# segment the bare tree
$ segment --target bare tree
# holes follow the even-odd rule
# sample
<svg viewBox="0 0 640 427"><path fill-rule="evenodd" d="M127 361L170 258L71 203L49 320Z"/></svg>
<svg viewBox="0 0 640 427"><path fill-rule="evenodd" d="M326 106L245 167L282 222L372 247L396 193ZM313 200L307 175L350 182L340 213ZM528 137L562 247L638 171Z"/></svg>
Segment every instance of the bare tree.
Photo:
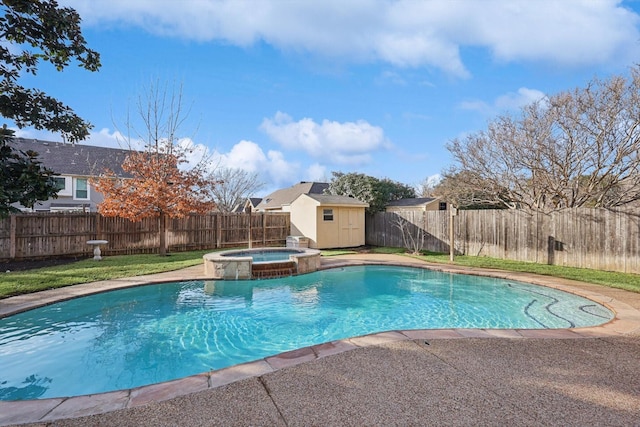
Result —
<svg viewBox="0 0 640 427"><path fill-rule="evenodd" d="M435 197L435 190L440 180L440 175L435 175L437 176L432 176L424 178L420 183L415 186L416 196L424 198L429 197Z"/></svg>
<svg viewBox="0 0 640 427"><path fill-rule="evenodd" d="M438 190L451 201L463 201L458 205L485 203L500 205L509 208L524 208L545 211L584 206L601 207L618 207L640 199L640 69L633 68L628 79L617 75L605 81L594 79L586 87L560 93L524 107L517 117L501 116L490 122L487 129L450 142L447 147L457 163L443 175L449 186Z"/></svg>
<svg viewBox="0 0 640 427"><path fill-rule="evenodd" d="M104 216L118 216L136 221L146 218L157 218L159 227L159 255L167 255L166 227L168 218L180 218L192 213L204 213L213 210L213 205L205 192L204 170L208 165L204 157L193 163L193 149L190 139L179 138L180 129L186 119L186 114L183 110L182 97L182 88L170 90L164 85L152 84L138 100L138 120L134 123L129 116L127 122L128 135L135 134L135 138L128 136L125 143L130 149L137 148L139 140L144 143L144 149L139 151L130 151L121 168L131 176L126 178L116 176L112 171L105 171L93 183L106 199L97 207Z"/></svg>
<svg viewBox="0 0 640 427"><path fill-rule="evenodd" d="M253 194L261 189L264 184L260 181L257 173L253 173L240 169L225 167L216 168L208 177L208 180L211 184L207 189L220 212L231 212L236 207Z"/></svg>
<svg viewBox="0 0 640 427"><path fill-rule="evenodd" d="M403 240L404 247L414 255L419 254L424 244L425 236L425 231L420 227L412 223L406 219L398 215L394 221L394 225L401 233Z"/></svg>
<svg viewBox="0 0 640 427"><path fill-rule="evenodd" d="M510 201L500 192L501 188L498 187L495 192L490 192L487 183L465 171L460 172L451 172L451 175L446 174L433 190L433 196L442 198L447 201L453 206L464 209L503 209L510 205Z"/></svg>

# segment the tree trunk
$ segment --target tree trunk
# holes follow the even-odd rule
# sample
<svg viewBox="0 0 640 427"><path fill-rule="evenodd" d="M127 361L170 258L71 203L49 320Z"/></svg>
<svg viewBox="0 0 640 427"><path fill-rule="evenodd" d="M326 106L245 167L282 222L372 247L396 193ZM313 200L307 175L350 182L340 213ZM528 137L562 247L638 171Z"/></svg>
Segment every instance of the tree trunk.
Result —
<svg viewBox="0 0 640 427"><path fill-rule="evenodd" d="M160 235L159 256L166 256L167 254L166 223L166 214L161 210L159 218L159 231Z"/></svg>

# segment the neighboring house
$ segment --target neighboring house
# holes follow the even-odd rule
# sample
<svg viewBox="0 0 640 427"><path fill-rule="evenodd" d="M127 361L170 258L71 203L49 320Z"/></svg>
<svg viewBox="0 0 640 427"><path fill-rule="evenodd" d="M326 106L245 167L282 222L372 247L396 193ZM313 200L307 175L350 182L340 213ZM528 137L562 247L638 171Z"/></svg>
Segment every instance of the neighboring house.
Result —
<svg viewBox="0 0 640 427"><path fill-rule="evenodd" d="M77 144L41 141L33 139L15 138L10 145L18 150L25 151L31 150L38 153L38 159L44 166L59 174L55 179L59 187L58 198L36 203L33 210L54 212L69 211L77 211L94 212L98 203L103 201L103 195L94 190L90 183L90 178L99 176L105 169L109 169L119 176L125 177L130 176L122 170L122 163L130 151L126 150ZM19 206L15 206L26 211L29 209Z"/></svg>
<svg viewBox="0 0 640 427"><path fill-rule="evenodd" d="M239 204L233 211L233 212L238 213L242 213L255 212L257 207L262 200L262 198L252 197L251 197L246 200L244 204Z"/></svg>
<svg viewBox="0 0 640 427"><path fill-rule="evenodd" d="M447 210L447 203L438 198L432 198L429 197L425 198L408 198L396 200L388 203L386 207L386 212L406 212L411 211L418 212L442 210Z"/></svg>
<svg viewBox="0 0 640 427"><path fill-rule="evenodd" d="M309 238L309 247L318 249L352 247L360 246L365 244L365 210L369 205L354 198L344 196L317 194L300 194L290 204L291 236L303 236Z"/></svg>
<svg viewBox="0 0 640 427"><path fill-rule="evenodd" d="M268 212L290 211L290 206L292 202L302 194L323 194L325 189L329 187L329 183L313 182L304 182L304 181L287 188L278 190L264 197L253 209L253 211Z"/></svg>

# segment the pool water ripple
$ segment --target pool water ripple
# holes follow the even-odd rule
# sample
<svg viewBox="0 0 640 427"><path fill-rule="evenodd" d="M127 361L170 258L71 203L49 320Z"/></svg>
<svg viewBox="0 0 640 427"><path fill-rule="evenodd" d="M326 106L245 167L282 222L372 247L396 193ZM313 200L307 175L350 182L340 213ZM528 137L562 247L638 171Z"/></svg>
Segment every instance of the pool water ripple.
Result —
<svg viewBox="0 0 640 427"><path fill-rule="evenodd" d="M609 310L587 299L549 288L492 278L445 273L409 267L359 266L318 272L286 278L254 281L197 281L151 285L102 293L59 303L0 319L0 400L17 400L78 395L130 388L188 376L262 358L289 350L335 340L389 330L460 328L534 329L591 326L602 324L614 317Z"/></svg>

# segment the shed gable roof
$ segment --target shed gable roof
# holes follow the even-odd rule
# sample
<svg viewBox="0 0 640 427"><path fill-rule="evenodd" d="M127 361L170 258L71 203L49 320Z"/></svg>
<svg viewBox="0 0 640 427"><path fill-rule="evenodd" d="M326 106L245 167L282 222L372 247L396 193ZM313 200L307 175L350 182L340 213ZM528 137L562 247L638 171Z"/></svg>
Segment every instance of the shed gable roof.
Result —
<svg viewBox="0 0 640 427"><path fill-rule="evenodd" d="M308 197L318 202L319 206L340 206L361 207L365 208L369 206L369 204L361 201L352 197L337 195L313 194L305 194L304 196Z"/></svg>
<svg viewBox="0 0 640 427"><path fill-rule="evenodd" d="M304 182L304 181L287 188L278 190L264 197L261 202L257 205L257 209L263 209L267 210L280 208L284 205L290 204L294 200L302 194L322 194L329 185L328 183L314 182Z"/></svg>

